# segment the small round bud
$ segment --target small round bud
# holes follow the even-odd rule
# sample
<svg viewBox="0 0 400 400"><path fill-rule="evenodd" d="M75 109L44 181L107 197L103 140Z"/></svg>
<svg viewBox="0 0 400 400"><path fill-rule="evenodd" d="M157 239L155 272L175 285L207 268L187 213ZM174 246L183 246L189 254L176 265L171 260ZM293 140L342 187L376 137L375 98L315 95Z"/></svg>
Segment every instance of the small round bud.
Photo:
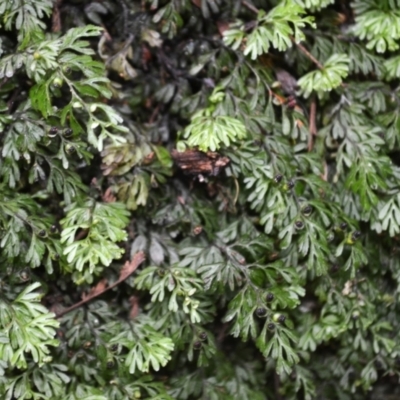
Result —
<svg viewBox="0 0 400 400"><path fill-rule="evenodd" d="M272 318L274 322L281 323L283 323L285 321L286 317L283 315L279 313L275 313L277 314L274 314Z"/></svg>
<svg viewBox="0 0 400 400"><path fill-rule="evenodd" d="M195 343L194 341L193 347L196 351L197 350L201 349L202 345L202 342L200 341L196 341Z"/></svg>
<svg viewBox="0 0 400 400"><path fill-rule="evenodd" d="M52 225L50 228L50 232L53 234L57 232L58 230L57 226L56 225Z"/></svg>
<svg viewBox="0 0 400 400"><path fill-rule="evenodd" d="M110 369L114 368L115 363L114 362L113 360L109 360L106 365L108 369Z"/></svg>
<svg viewBox="0 0 400 400"><path fill-rule="evenodd" d="M340 225L340 229L343 230L343 231L347 229L348 225L346 222L342 222Z"/></svg>
<svg viewBox="0 0 400 400"><path fill-rule="evenodd" d="M361 232L359 231L355 231L348 235L348 237L346 239L346 243L350 245L353 245L361 236Z"/></svg>
<svg viewBox="0 0 400 400"><path fill-rule="evenodd" d="M270 323L267 325L267 329L271 331L275 330L275 325L274 323Z"/></svg>
<svg viewBox="0 0 400 400"><path fill-rule="evenodd" d="M355 231L351 234L353 235L351 236L353 240L354 241L358 240L361 236L361 232L359 231Z"/></svg>
<svg viewBox="0 0 400 400"><path fill-rule="evenodd" d="M283 184L282 189L283 191L287 192L293 189L295 185L294 186L294 181L292 180L291 180L287 181L287 182Z"/></svg>
<svg viewBox="0 0 400 400"><path fill-rule="evenodd" d="M137 399L141 398L141 392L138 390L137 389L134 393L134 398Z"/></svg>
<svg viewBox="0 0 400 400"><path fill-rule="evenodd" d="M83 106L81 102L79 101L75 101L74 103L73 101L72 107L75 108L82 108Z"/></svg>
<svg viewBox="0 0 400 400"><path fill-rule="evenodd" d="M56 136L58 132L58 128L53 126L54 127L51 127L48 131L48 137L51 137L52 138Z"/></svg>
<svg viewBox="0 0 400 400"><path fill-rule="evenodd" d="M313 207L309 205L307 205L303 207L302 211L303 215L307 217L311 215L313 210Z"/></svg>
<svg viewBox="0 0 400 400"><path fill-rule="evenodd" d="M334 232L330 231L330 233L329 231L326 238L328 242L332 242L333 241L335 237Z"/></svg>
<svg viewBox="0 0 400 400"><path fill-rule="evenodd" d="M304 223L301 221L299 220L295 222L295 228L299 230L300 230L304 228Z"/></svg>
<svg viewBox="0 0 400 400"><path fill-rule="evenodd" d="M24 270L20 272L20 279L24 282L28 281L30 278L30 274L28 270Z"/></svg>
<svg viewBox="0 0 400 400"><path fill-rule="evenodd" d="M43 229L39 231L38 234L39 237L44 238L48 235L47 234L46 230Z"/></svg>
<svg viewBox="0 0 400 400"><path fill-rule="evenodd" d="M66 74L67 74L67 75L71 73L71 68L67 65L66 65L62 67L62 71Z"/></svg>
<svg viewBox="0 0 400 400"><path fill-rule="evenodd" d="M91 347L92 343L90 341L86 341L83 345L84 348L87 349Z"/></svg>
<svg viewBox="0 0 400 400"><path fill-rule="evenodd" d="M357 320L358 319L360 315L359 311L355 310L357 311L353 311L352 315L352 319L355 320Z"/></svg>
<svg viewBox="0 0 400 400"><path fill-rule="evenodd" d="M113 344L110 346L110 350L114 352L118 350L118 344Z"/></svg>
<svg viewBox="0 0 400 400"><path fill-rule="evenodd" d="M73 134L73 130L70 128L66 128L63 132L63 136L66 138L70 138Z"/></svg>
<svg viewBox="0 0 400 400"><path fill-rule="evenodd" d="M259 308L257 308L255 312L258 317L265 317L267 313L267 310L265 308L261 307Z"/></svg>
<svg viewBox="0 0 400 400"><path fill-rule="evenodd" d="M339 269L339 265L337 264L333 264L331 267L331 271L332 273L336 273Z"/></svg>
<svg viewBox="0 0 400 400"><path fill-rule="evenodd" d="M201 226L197 226L193 229L193 233L196 235L198 235L202 232L203 228Z"/></svg>
<svg viewBox="0 0 400 400"><path fill-rule="evenodd" d="M59 78L55 78L52 83L52 84L55 88L59 88L61 87L63 83L62 79Z"/></svg>
<svg viewBox="0 0 400 400"><path fill-rule="evenodd" d="M276 176L275 174L274 181L274 182L278 184L282 181L283 177L283 175L281 174L277 174Z"/></svg>
<svg viewBox="0 0 400 400"><path fill-rule="evenodd" d="M204 332L200 332L198 336L201 341L203 341L207 340L207 333L203 331Z"/></svg>
<svg viewBox="0 0 400 400"><path fill-rule="evenodd" d="M274 294L272 293L268 293L266 296L266 301L269 302L273 301L274 299Z"/></svg>
<svg viewBox="0 0 400 400"><path fill-rule="evenodd" d="M66 153L70 155L71 154L73 154L76 150L74 146L70 144L67 144L65 147L65 149Z"/></svg>

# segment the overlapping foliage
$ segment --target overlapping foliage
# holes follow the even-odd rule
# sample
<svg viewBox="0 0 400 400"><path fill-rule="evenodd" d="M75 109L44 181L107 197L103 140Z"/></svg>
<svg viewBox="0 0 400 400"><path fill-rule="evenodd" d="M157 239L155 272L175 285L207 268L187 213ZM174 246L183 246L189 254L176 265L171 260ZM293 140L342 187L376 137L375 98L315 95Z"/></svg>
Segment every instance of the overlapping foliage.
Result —
<svg viewBox="0 0 400 400"><path fill-rule="evenodd" d="M0 0L0 262L0 396L5 399L165 399L389 399L396 391L400 370L399 274L400 192L400 102L398 82L400 75L400 1L355 0L350 3L331 0L217 0L94 1ZM203 154L198 160L211 164L224 159L208 169L192 160L184 169L175 154Z"/></svg>

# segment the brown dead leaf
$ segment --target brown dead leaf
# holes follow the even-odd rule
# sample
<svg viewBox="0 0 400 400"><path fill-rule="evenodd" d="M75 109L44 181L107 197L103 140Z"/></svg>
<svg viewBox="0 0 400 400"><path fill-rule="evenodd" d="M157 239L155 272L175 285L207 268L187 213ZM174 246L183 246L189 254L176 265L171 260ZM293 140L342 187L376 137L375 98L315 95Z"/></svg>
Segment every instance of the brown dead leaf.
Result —
<svg viewBox="0 0 400 400"><path fill-rule="evenodd" d="M129 314L129 318L132 319L136 318L139 313L139 301L138 297L134 296L130 296L129 301L131 305L131 309Z"/></svg>
<svg viewBox="0 0 400 400"><path fill-rule="evenodd" d="M60 9L62 2L62 0L56 0L55 4L54 5L52 17L52 32L60 32L62 28L61 21Z"/></svg>
<svg viewBox="0 0 400 400"><path fill-rule="evenodd" d="M196 235L198 235L202 232L203 228L201 226L197 226L193 229L193 233Z"/></svg>
<svg viewBox="0 0 400 400"><path fill-rule="evenodd" d="M119 281L121 281L125 279L135 271L141 263L145 260L145 256L143 252L137 252L133 257L131 261L126 261L120 272Z"/></svg>
<svg viewBox="0 0 400 400"><path fill-rule="evenodd" d="M178 196L177 199L178 200L180 204L185 205L185 200L182 196Z"/></svg>
<svg viewBox="0 0 400 400"><path fill-rule="evenodd" d="M174 148L171 152L171 156L178 167L188 174L195 175L204 174L206 175L217 176L220 171L230 162L230 159L215 152L208 151L210 152L205 153L195 149L186 150L182 152L178 152Z"/></svg>
<svg viewBox="0 0 400 400"><path fill-rule="evenodd" d="M229 29L229 23L225 21L217 21L217 27L220 34L222 36L225 31Z"/></svg>
<svg viewBox="0 0 400 400"><path fill-rule="evenodd" d="M342 13L338 13L336 16L335 21L338 25L344 24L345 23L347 19L346 15Z"/></svg>
<svg viewBox="0 0 400 400"><path fill-rule="evenodd" d="M96 286L92 287L88 293L87 294L83 293L82 296L82 300L97 296L105 290L107 286L107 281L106 279L102 279L102 280L98 282Z"/></svg>
<svg viewBox="0 0 400 400"><path fill-rule="evenodd" d="M146 155L142 162L144 165L148 165L152 163L155 157L155 153L153 152L151 152L147 155Z"/></svg>
<svg viewBox="0 0 400 400"><path fill-rule="evenodd" d="M285 104L286 100L285 98L281 96L270 90L270 95L272 95L277 102L282 105Z"/></svg>
<svg viewBox="0 0 400 400"><path fill-rule="evenodd" d="M111 187L107 188L102 197L103 201L107 203L111 203L116 201L116 198L113 193Z"/></svg>
<svg viewBox="0 0 400 400"><path fill-rule="evenodd" d="M342 291L342 294L345 296L347 296L352 292L353 282L349 280L349 281L346 282Z"/></svg>
<svg viewBox="0 0 400 400"><path fill-rule="evenodd" d="M103 35L106 41L111 42L112 40L112 38L110 34L107 30L104 24L101 24L101 25L103 29Z"/></svg>
<svg viewBox="0 0 400 400"><path fill-rule="evenodd" d="M58 303L56 303L54 304L48 309L56 315L61 311L62 311L64 307L60 304Z"/></svg>
<svg viewBox="0 0 400 400"><path fill-rule="evenodd" d="M92 187L96 187L98 186L98 182L96 177L95 177L91 180L90 184Z"/></svg>
<svg viewBox="0 0 400 400"><path fill-rule="evenodd" d="M201 0L192 0L192 3L198 7L199 8L201 8Z"/></svg>

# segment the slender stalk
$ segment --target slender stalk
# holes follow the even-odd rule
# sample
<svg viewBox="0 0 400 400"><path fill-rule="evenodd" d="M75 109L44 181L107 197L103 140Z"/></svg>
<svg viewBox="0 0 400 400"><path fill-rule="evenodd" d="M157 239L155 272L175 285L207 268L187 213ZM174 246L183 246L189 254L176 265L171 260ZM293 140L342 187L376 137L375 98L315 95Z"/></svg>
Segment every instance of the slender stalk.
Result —
<svg viewBox="0 0 400 400"><path fill-rule="evenodd" d="M115 282L111 285L106 287L102 290L98 292L95 292L92 294L87 295L84 299L61 311L56 313L56 318L60 318L66 314L80 307L86 303L112 289L117 286L128 278L139 266L145 259L145 256L143 252L137 252L133 257L132 261L133 265L130 270L128 274L121 274L120 278Z"/></svg>

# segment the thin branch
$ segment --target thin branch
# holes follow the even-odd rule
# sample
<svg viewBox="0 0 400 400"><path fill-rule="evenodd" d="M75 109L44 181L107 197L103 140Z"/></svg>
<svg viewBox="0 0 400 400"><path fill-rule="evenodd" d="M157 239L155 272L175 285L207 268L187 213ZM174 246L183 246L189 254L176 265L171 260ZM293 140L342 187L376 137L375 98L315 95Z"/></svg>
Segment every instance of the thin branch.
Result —
<svg viewBox="0 0 400 400"><path fill-rule="evenodd" d="M243 5L244 6L251 11L257 14L259 13L259 9L258 9L253 5L247 1L246 0L242 0L241 2Z"/></svg>
<svg viewBox="0 0 400 400"><path fill-rule="evenodd" d="M150 117L148 122L149 124L153 124L155 121L159 113L161 106L161 104L158 104L154 109Z"/></svg>
<svg viewBox="0 0 400 400"><path fill-rule="evenodd" d="M278 400L283 400L283 398L280 392L280 380L279 376L275 371L274 373L274 381L275 399Z"/></svg>
<svg viewBox="0 0 400 400"><path fill-rule="evenodd" d="M62 28L61 21L60 8L63 0L56 0L55 4L54 5L52 17L52 32L60 32Z"/></svg>
<svg viewBox="0 0 400 400"><path fill-rule="evenodd" d="M324 163L324 171L322 175L321 176L322 179L327 182L328 180L328 173L329 173L328 169L328 165L326 161Z"/></svg>
<svg viewBox="0 0 400 400"><path fill-rule="evenodd" d="M66 314L80 307L86 303L99 296L112 289L128 278L138 268L140 264L144 262L145 258L145 254L142 252L138 252L133 256L132 261L128 262L130 264L129 273L124 273L122 272L119 279L111 285L98 292L96 291L91 294L88 294L84 299L61 311L56 313L56 318L60 318Z"/></svg>
<svg viewBox="0 0 400 400"><path fill-rule="evenodd" d="M126 40L123 46L123 48L113 55L109 57L106 61L106 66L107 66L111 65L112 61L116 59L121 55L125 56L128 52L129 48L131 45L134 39L134 35L132 34L130 34L128 38ZM105 39L108 40L111 38L108 32L106 30L105 32Z"/></svg>
<svg viewBox="0 0 400 400"><path fill-rule="evenodd" d="M309 136L308 147L308 151L311 151L313 147L313 136L316 136L317 132L316 121L316 100L315 96L314 96L311 102L310 108L309 119Z"/></svg>
<svg viewBox="0 0 400 400"><path fill-rule="evenodd" d="M21 91L21 87L16 87L13 92L10 98L7 102L7 106L10 113L11 113L12 110L15 102L22 90Z"/></svg>
<svg viewBox="0 0 400 400"><path fill-rule="evenodd" d="M9 79L8 77L4 77L0 83L0 89L1 89L3 85L7 83Z"/></svg>
<svg viewBox="0 0 400 400"><path fill-rule="evenodd" d="M322 64L302 45L301 44L296 42L294 38L291 35L291 40L305 56L311 60L319 69L323 69L324 68ZM258 9L253 5L247 1L246 0L242 0L241 2L243 6L244 6L248 9L257 14L259 13L259 9Z"/></svg>
<svg viewBox="0 0 400 400"><path fill-rule="evenodd" d="M291 39L291 40L303 54L313 62L319 69L323 69L324 67L306 48L302 45L299 42L298 44L292 36Z"/></svg>

